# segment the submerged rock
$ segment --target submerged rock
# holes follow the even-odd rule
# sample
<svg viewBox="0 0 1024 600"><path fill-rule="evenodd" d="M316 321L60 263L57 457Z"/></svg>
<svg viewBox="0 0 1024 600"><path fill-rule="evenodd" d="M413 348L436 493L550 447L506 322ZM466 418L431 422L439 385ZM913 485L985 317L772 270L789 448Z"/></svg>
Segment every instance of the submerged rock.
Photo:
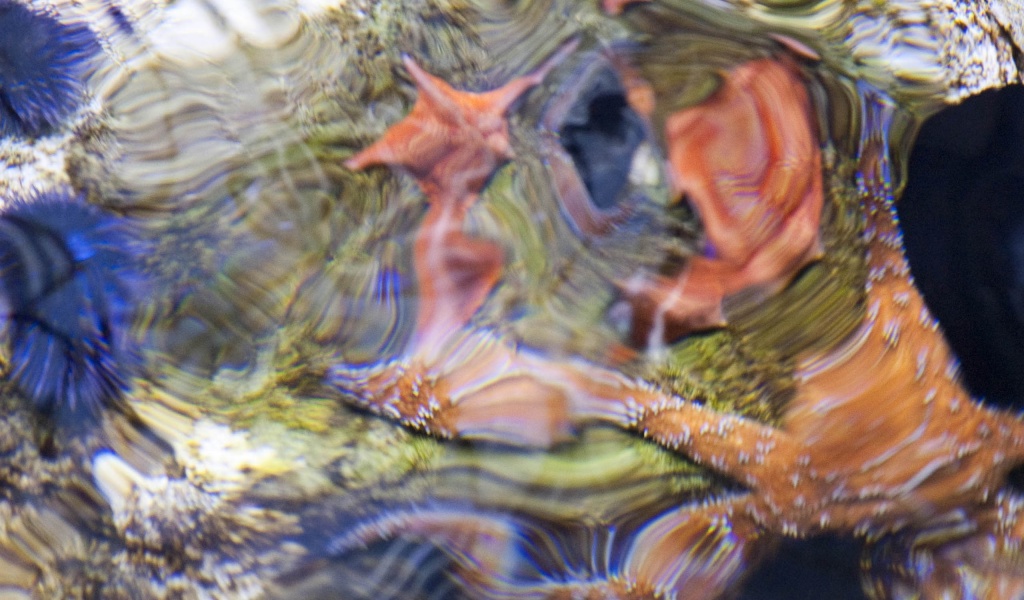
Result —
<svg viewBox="0 0 1024 600"><path fill-rule="evenodd" d="M743 582L768 557L774 566L836 541L843 559L863 549L861 583L842 580L851 597L950 593L1009 598L1023 588L1019 497L1006 478L1024 457L1021 421L970 399L940 330L909 278L896 220L912 142L928 116L987 89L1019 82L1021 8L1014 2L891 2L659 0L624 2L537 0L516 3L434 0L314 2L164 3L101 0L37 7L0 3L0 214L3 384L0 393L0 595L30 598L467 598L759 596ZM47 54L24 54L40 38L60 38ZM21 81L29 69L42 77L30 95Z"/></svg>

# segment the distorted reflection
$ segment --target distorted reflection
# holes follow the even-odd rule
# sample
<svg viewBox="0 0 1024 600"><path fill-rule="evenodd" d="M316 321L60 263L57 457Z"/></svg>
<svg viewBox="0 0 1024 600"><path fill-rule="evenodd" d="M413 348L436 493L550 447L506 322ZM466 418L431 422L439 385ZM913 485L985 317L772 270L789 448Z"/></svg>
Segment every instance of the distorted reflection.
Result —
<svg viewBox="0 0 1024 600"><path fill-rule="evenodd" d="M1021 255L1013 203L990 203L1014 182L1016 165L995 166L975 185L956 172L918 173L953 154L968 172L1015 156L1015 142L954 128L939 109L1017 79L1019 15L1010 7L907 2L656 0L417 0L148 2L0 0L0 457L0 598L762 598L799 592L822 597L1018 597L1024 592L1022 503L1015 469L1024 463L1024 421L971 393L1016 407ZM1011 114L1020 97L983 93L961 107L994 116L986 128L1019 133ZM905 210L926 233L908 267L896 212ZM954 294L944 281L953 255L968 265L967 294ZM916 287L910 270L941 275Z"/></svg>

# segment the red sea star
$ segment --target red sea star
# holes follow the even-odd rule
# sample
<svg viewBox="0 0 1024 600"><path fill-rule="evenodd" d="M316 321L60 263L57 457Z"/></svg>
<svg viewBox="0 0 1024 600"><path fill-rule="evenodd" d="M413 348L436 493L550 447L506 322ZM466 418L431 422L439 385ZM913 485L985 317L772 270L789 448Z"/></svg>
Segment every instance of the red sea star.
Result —
<svg viewBox="0 0 1024 600"><path fill-rule="evenodd" d="M416 236L414 259L421 300L414 346L436 346L448 335L462 327L475 312L498 280L503 259L503 250L494 242L469 237L460 230L466 213L495 169L512 156L506 114L510 107L525 91L538 84L576 46L574 41L563 47L531 74L515 79L492 91L477 93L458 90L420 68L408 55L402 59L420 93L411 111L402 121L391 126L382 138L344 163L349 169L358 170L373 165L387 164L409 172L417 181L430 204L427 215Z"/></svg>
<svg viewBox="0 0 1024 600"><path fill-rule="evenodd" d="M495 168L512 156L505 113L518 97L538 82L577 45L571 41L532 73L486 93L460 92L422 70L408 56L404 61L421 93L409 115L389 129L382 139L344 163L356 170L374 164L390 164L415 176L430 205L414 240L414 265L420 300L417 327L402 358L382 365L336 369L332 377L335 385L356 395L366 407L442 437L462 436L518 440L526 444L543 446L566 437L569 427L569 397L560 382L532 376L537 360L466 327L500 277L504 256L502 248L492 241L467 235L462 229L467 212ZM523 402L504 402L509 395L536 406L522 414Z"/></svg>
<svg viewBox="0 0 1024 600"><path fill-rule="evenodd" d="M407 170L417 181L430 202L456 202L478 193L497 167L512 156L506 114L511 105L526 91L539 83L576 46L572 42L561 49L540 67L528 75L517 78L494 90L478 93L456 90L441 79L426 72L410 57L404 56L403 61L414 82L419 93L411 112L401 121L391 126L380 140L347 160L345 166L356 171L372 165L386 164Z"/></svg>

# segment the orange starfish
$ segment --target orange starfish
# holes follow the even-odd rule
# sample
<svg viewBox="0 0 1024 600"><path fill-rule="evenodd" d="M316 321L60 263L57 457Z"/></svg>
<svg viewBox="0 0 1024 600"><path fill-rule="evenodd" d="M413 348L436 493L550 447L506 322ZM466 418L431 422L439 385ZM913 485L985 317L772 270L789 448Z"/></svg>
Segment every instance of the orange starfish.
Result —
<svg viewBox="0 0 1024 600"><path fill-rule="evenodd" d="M701 217L707 236L705 255L693 258L676 277L645 276L622 285L634 308L634 336L653 338L648 343L657 344L690 331L724 323L721 306L724 297L752 286L780 287L819 253L819 223L823 200L820 154L811 118L811 104L796 68L786 62L765 59L749 62L735 69L725 79L720 89L704 103L675 113L666 120L669 167L675 189L688 198Z"/></svg>
<svg viewBox="0 0 1024 600"><path fill-rule="evenodd" d="M338 366L329 377L334 385L354 397L362 407L400 420L407 425L444 437L462 436L489 439L513 439L529 445L546 446L569 435L568 395L559 381L531 375L542 362L467 326L500 277L504 254L499 244L463 233L465 216L494 169L511 155L505 112L525 90L535 85L577 45L571 41L532 73L486 93L459 92L421 69L408 57L404 60L421 93L409 115L388 130L381 140L344 163L355 170L374 164L389 164L406 170L416 178L430 205L414 240L414 265L420 300L416 329L403 356L386 364L351 368ZM510 395L523 401L503 402ZM523 411L524 400L531 408Z"/></svg>
<svg viewBox="0 0 1024 600"><path fill-rule="evenodd" d="M419 286L420 306L416 331L411 345L421 348L436 347L449 335L464 326L480 306L499 278L504 255L502 249L493 242L468 236L461 231L466 214L494 170L513 155L510 142L506 114L510 107L525 91L538 84L577 45L575 41L565 45L531 74L517 78L494 90L480 93L460 91L422 69L408 55L402 59L420 93L411 111L402 121L391 126L382 138L344 163L349 169L359 170L368 166L386 164L407 171L415 178L430 203L427 216L417 234L414 249L415 270Z"/></svg>
<svg viewBox="0 0 1024 600"><path fill-rule="evenodd" d="M508 131L506 113L514 102L526 91L541 82L552 69L576 46L574 42L563 47L540 67L528 75L517 78L494 90L478 93L456 90L444 81L426 72L410 57L404 56L403 61L417 88L418 97L410 113L401 121L391 126L380 140L347 160L345 166L356 171L372 165L386 164L400 168L414 176L430 202L445 201L456 202L478 193L496 168L513 156Z"/></svg>

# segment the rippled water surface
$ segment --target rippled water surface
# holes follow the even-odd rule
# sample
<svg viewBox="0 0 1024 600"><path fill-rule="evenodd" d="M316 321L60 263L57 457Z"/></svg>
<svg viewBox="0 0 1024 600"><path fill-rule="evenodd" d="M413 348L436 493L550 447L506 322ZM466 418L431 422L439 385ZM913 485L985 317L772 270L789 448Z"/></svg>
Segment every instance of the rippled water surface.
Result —
<svg viewBox="0 0 1024 600"><path fill-rule="evenodd" d="M1024 590L1019 550L1024 533L1012 469L1024 460L1024 425L1013 414L1020 349L1011 333L948 348L940 326L968 309L932 317L910 278L895 210L906 186L909 215L961 204L919 178L915 164L962 151L950 140L910 153L925 119L970 95L1018 80L1013 5L881 1L573 0L97 1L32 3L0 0L0 355L0 598L539 598L1020 597ZM989 283L1001 319L955 329L1020 328L1019 272L1006 289ZM1001 386L960 380L954 352L1002 365ZM1010 224L991 250L1011 273L1020 264L1019 234ZM914 273L945 268L925 261L947 252L924 250ZM930 305L944 288L923 284Z"/></svg>

